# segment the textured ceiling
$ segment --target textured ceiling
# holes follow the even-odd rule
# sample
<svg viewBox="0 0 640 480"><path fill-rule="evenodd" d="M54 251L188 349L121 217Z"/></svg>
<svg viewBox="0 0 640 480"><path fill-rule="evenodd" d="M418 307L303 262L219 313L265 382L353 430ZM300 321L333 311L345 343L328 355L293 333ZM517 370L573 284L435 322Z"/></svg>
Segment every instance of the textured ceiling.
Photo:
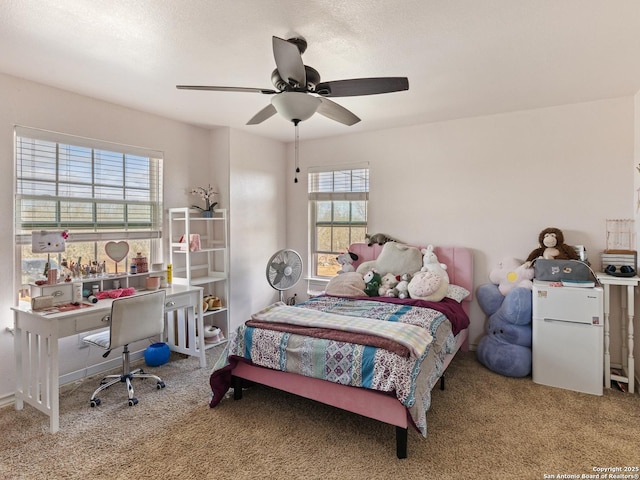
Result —
<svg viewBox="0 0 640 480"><path fill-rule="evenodd" d="M175 84L195 84L271 88L270 74L275 67L270 37L304 36L309 44L302 60L320 72L323 81L380 76L408 76L410 91L381 95L332 99L363 119L351 128L317 115L301 124L300 135L303 139L631 95L640 90L640 0L231 0L0 0L0 72L191 123L208 127L229 126L285 141L293 140L293 126L277 115L259 125L245 126L246 122L270 101L271 96L253 93L204 92L177 90Z"/></svg>

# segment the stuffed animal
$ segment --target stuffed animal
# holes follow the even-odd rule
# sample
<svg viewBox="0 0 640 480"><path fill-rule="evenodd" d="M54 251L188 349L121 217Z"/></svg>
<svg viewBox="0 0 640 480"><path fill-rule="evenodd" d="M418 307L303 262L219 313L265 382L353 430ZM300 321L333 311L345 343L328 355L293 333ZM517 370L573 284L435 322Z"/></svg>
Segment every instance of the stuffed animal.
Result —
<svg viewBox="0 0 640 480"><path fill-rule="evenodd" d="M447 282L449 282L449 278L446 271L447 267L445 263L440 263L434 251L433 245L428 245L427 249L422 249L421 252L423 255L423 266L420 271L426 272L428 271L433 272L446 279Z"/></svg>
<svg viewBox="0 0 640 480"><path fill-rule="evenodd" d="M406 273L401 275L400 282L396 285L395 289L397 292L397 298L403 299L410 298L408 290L408 285L412 277L411 274Z"/></svg>
<svg viewBox="0 0 640 480"><path fill-rule="evenodd" d="M502 295L507 295L513 288L520 287L524 287L531 290L533 286L532 280L534 276L534 269L529 267L527 263L523 263L519 260L514 258L506 257L490 272L489 279L493 284L498 285L499 290Z"/></svg>
<svg viewBox="0 0 640 480"><path fill-rule="evenodd" d="M378 296L397 297L397 291L395 287L399 282L399 278L395 275L391 273L388 273L383 276L382 275L381 284L378 290Z"/></svg>
<svg viewBox="0 0 640 480"><path fill-rule="evenodd" d="M353 262L358 260L359 256L354 253L348 251L339 254L336 258L337 262L342 266L340 270L338 270L338 274L349 272L355 272L355 268L352 266Z"/></svg>
<svg viewBox="0 0 640 480"><path fill-rule="evenodd" d="M551 259L579 259L578 255L573 247L564 243L564 235L560 229L553 227L549 227L540 232L538 239L539 247L532 251L527 258L526 262L530 265L532 261L538 258Z"/></svg>
<svg viewBox="0 0 640 480"><path fill-rule="evenodd" d="M423 259L423 266L420 271L415 273L408 286L409 296L413 298L437 302L442 300L447 294L449 283L449 277L446 271L446 265L439 262L431 244L426 249L422 249Z"/></svg>
<svg viewBox="0 0 640 480"><path fill-rule="evenodd" d="M367 234L364 235L367 241L367 242L370 247L375 244L382 245L383 245L388 242L393 242L397 241L393 239L384 234L380 233L379 233L371 235Z"/></svg>
<svg viewBox="0 0 640 480"><path fill-rule="evenodd" d="M500 292L498 286L494 284L484 284L479 287L477 291L478 302L483 312L489 316L487 335L480 339L477 349L477 358L479 362L489 369L503 375L513 377L524 377L530 374L532 369L532 331L531 327L532 315L532 292L529 288L521 287L512 288L504 297Z"/></svg>
<svg viewBox="0 0 640 480"><path fill-rule="evenodd" d="M371 297L375 296L379 296L378 291L380 287L382 279L381 275L375 270L371 270L362 276L365 282L365 290L366 295Z"/></svg>

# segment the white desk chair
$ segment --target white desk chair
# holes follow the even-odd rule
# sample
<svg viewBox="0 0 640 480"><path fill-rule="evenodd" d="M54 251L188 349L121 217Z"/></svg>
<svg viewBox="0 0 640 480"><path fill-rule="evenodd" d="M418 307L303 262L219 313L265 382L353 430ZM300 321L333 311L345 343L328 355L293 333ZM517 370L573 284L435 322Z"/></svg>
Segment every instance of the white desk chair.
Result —
<svg viewBox="0 0 640 480"><path fill-rule="evenodd" d="M123 372L119 375L108 375L103 378L98 389L95 390L90 399L90 406L94 407L100 404L100 399L96 397L99 392L119 382L126 383L129 398L128 406L137 405L138 401L134 396L134 391L131 382L132 378L154 378L157 382L157 389L165 388L165 384L159 376L144 373L141 368L130 372L128 343L137 341L163 333L164 323L165 290L120 298L113 301L109 320L110 324L110 330L84 337L83 342L101 347L108 350L102 357L107 357L112 349L122 346L125 347L122 354L123 366Z"/></svg>

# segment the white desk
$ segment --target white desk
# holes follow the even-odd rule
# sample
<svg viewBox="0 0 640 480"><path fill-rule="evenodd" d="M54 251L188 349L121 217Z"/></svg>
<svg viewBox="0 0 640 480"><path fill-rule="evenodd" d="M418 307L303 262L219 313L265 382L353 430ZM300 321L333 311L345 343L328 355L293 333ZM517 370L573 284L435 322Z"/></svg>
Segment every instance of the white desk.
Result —
<svg viewBox="0 0 640 480"><path fill-rule="evenodd" d="M105 316L110 313L112 300L101 300L94 305L71 311L49 314L34 312L26 305L13 307L15 332L14 343L16 366L15 408L20 411L26 402L50 417L50 432L53 433L59 430L59 384L58 339L84 332L106 327ZM172 350L191 355L199 355L201 367L206 366L204 335L196 336L196 328L199 333L204 331L202 315L195 315L202 302L202 288L190 286L174 285L166 289L166 303L165 308L167 320L165 331L165 340Z"/></svg>
<svg viewBox="0 0 640 480"><path fill-rule="evenodd" d="M634 327L633 323L634 315L634 289L640 281L640 277L617 277L602 273L597 273L597 277L604 287L604 388L611 388L611 379L628 384L628 393L634 393ZM622 347L622 367L623 375L611 375L611 366L609 345L610 341L610 324L609 320L610 310L610 286L627 287L621 289L621 316L620 320ZM625 315L628 320L625 322Z"/></svg>

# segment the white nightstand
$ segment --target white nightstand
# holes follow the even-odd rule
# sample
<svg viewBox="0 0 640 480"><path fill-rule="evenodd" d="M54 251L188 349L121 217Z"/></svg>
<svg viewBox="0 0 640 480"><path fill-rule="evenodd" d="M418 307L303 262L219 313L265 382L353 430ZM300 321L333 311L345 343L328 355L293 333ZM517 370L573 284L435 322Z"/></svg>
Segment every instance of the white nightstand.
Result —
<svg viewBox="0 0 640 480"><path fill-rule="evenodd" d="M618 277L609 275L605 273L596 273L597 277L604 287L604 388L610 388L611 379L621 382L628 383L628 393L634 393L634 328L633 324L634 314L634 288L640 283L640 277L636 276L630 277ZM610 340L610 325L609 321L610 309L610 286L627 287L621 289L621 317L620 321L622 345L622 367L623 375L611 375L610 350L609 346ZM625 325L625 314L628 320Z"/></svg>

